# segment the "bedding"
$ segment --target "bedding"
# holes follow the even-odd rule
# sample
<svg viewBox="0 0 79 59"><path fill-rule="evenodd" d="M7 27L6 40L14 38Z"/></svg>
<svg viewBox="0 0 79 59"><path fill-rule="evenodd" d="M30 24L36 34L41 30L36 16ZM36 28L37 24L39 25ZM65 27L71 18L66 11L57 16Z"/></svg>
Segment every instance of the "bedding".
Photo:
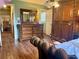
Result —
<svg viewBox="0 0 79 59"><path fill-rule="evenodd" d="M54 46L57 48L62 48L66 51L68 55L77 55L75 56L79 59L79 38L77 39L66 42L56 45Z"/></svg>

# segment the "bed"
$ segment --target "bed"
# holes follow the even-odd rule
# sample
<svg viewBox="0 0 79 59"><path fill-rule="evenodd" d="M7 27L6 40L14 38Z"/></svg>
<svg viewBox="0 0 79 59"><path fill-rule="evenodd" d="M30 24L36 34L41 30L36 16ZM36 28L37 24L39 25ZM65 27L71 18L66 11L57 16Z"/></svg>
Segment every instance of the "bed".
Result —
<svg viewBox="0 0 79 59"><path fill-rule="evenodd" d="M55 45L56 48L62 48L66 51L68 55L74 55L79 59L79 38L77 38L77 39L66 42L60 43L62 44Z"/></svg>

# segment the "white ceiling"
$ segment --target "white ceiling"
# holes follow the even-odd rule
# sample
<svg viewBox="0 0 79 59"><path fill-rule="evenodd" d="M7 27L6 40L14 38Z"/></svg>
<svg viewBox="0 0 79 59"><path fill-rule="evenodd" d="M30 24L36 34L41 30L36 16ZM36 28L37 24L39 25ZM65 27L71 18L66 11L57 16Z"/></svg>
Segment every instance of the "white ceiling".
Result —
<svg viewBox="0 0 79 59"><path fill-rule="evenodd" d="M33 3L42 5L48 0L21 0L21 1ZM56 0L54 1L58 1L60 0Z"/></svg>
<svg viewBox="0 0 79 59"><path fill-rule="evenodd" d="M21 0L21 1L33 3L42 5L43 4L44 4L46 0Z"/></svg>
<svg viewBox="0 0 79 59"><path fill-rule="evenodd" d="M10 4L12 0L0 0L0 8L4 6L2 5L9 4Z"/></svg>

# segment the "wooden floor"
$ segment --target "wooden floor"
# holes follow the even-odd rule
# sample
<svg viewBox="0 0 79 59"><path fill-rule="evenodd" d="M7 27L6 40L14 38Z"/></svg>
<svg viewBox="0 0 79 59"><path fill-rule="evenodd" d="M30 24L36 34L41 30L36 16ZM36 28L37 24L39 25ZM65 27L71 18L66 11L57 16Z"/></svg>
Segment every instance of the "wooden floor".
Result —
<svg viewBox="0 0 79 59"><path fill-rule="evenodd" d="M37 48L32 45L29 41L30 40L26 41L20 42L17 41L18 45L17 43L16 45L10 33L9 32L5 32L3 33L2 34L2 44L3 44L1 48L0 46L0 59L38 59L38 52Z"/></svg>

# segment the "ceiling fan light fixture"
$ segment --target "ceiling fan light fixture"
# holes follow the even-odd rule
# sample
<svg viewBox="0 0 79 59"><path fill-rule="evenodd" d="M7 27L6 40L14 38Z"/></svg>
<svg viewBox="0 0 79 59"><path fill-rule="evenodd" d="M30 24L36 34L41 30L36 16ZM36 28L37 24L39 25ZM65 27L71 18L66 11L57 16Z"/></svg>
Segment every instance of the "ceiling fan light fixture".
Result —
<svg viewBox="0 0 79 59"><path fill-rule="evenodd" d="M48 8L52 8L50 7L54 6L54 2L49 2L44 5Z"/></svg>
<svg viewBox="0 0 79 59"><path fill-rule="evenodd" d="M45 4L46 7L49 8L53 7L53 5L56 9L57 8L60 6L58 2L58 1L47 0Z"/></svg>
<svg viewBox="0 0 79 59"><path fill-rule="evenodd" d="M60 6L58 2L54 2L54 7L57 8Z"/></svg>

